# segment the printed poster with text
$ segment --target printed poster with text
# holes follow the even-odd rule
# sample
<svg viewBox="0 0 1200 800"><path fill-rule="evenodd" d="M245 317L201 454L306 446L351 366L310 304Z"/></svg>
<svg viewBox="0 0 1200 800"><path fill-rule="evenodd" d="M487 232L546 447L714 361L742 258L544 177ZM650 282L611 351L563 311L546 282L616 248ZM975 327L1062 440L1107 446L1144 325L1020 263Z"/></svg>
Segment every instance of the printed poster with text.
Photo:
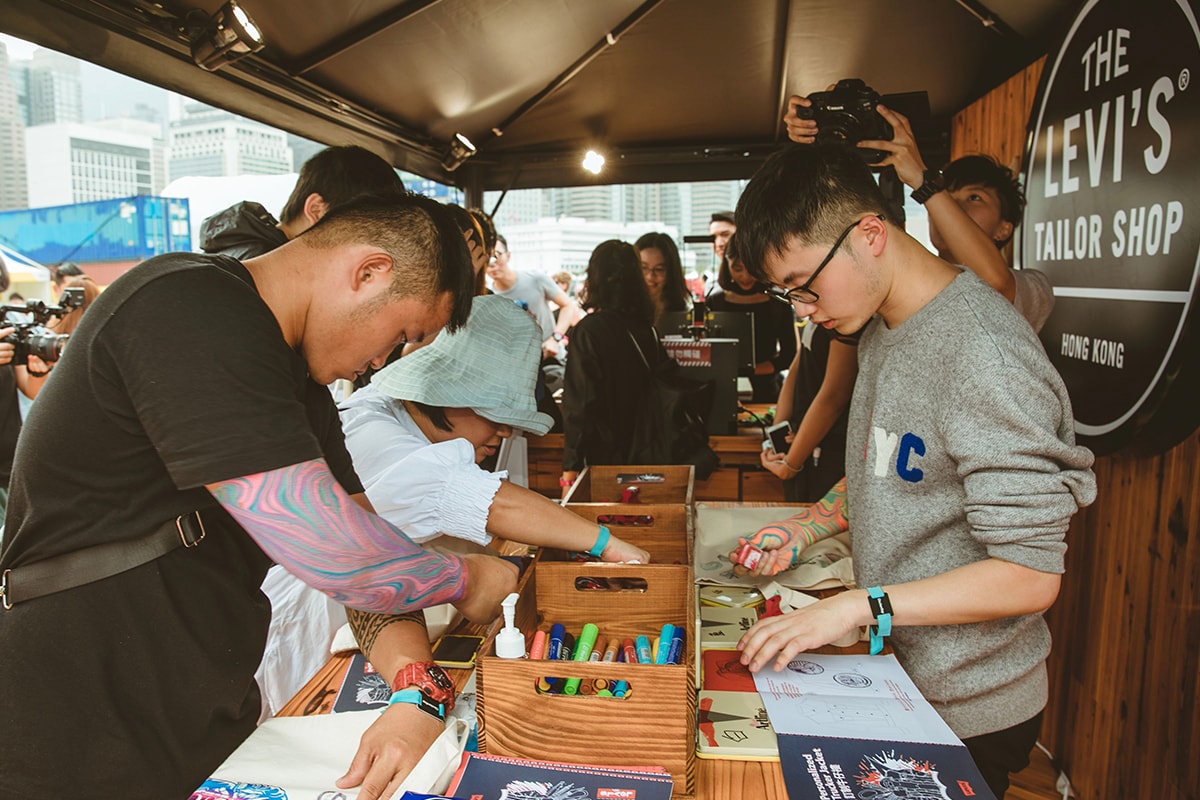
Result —
<svg viewBox="0 0 1200 800"><path fill-rule="evenodd" d="M789 800L938 800L995 799L964 746L918 690L893 656L842 656L802 654L779 673L767 668L755 674L756 685L778 736L779 751Z"/></svg>

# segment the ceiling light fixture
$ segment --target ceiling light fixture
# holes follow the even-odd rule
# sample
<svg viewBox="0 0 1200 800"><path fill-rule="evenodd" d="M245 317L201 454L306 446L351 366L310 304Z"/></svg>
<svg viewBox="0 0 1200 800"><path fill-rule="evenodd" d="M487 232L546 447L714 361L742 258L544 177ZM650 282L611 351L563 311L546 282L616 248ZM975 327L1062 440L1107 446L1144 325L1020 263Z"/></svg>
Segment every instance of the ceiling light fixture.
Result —
<svg viewBox="0 0 1200 800"><path fill-rule="evenodd" d="M593 150L588 150L582 161L582 165L584 169L598 176L603 168L605 161L605 157L599 153Z"/></svg>
<svg viewBox="0 0 1200 800"><path fill-rule="evenodd" d="M441 163L442 167L448 172L452 172L459 168L463 163L476 153L476 148L467 137L460 133L456 133L450 143L449 148Z"/></svg>
<svg viewBox="0 0 1200 800"><path fill-rule="evenodd" d="M259 28L236 0L228 0L191 39L191 55L196 65L208 71L214 71L251 53L258 52L265 44Z"/></svg>

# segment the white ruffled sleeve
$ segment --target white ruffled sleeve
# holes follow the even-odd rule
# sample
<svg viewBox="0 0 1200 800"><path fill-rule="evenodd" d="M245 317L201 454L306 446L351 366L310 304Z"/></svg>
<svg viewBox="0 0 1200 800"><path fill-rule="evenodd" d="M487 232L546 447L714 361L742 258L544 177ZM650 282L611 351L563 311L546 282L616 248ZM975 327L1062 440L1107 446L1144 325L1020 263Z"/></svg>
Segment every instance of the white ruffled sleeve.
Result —
<svg viewBox="0 0 1200 800"><path fill-rule="evenodd" d="M473 462L474 450L466 440L458 439L426 446L372 474L360 474L368 497L377 513L402 530L414 541L423 542L444 534L486 545L492 540L486 529L487 516L503 475L482 470Z"/></svg>
<svg viewBox="0 0 1200 800"><path fill-rule="evenodd" d="M486 522L491 504L506 472L491 473L480 469L474 461L474 448L464 438L431 444L401 409L369 387L358 392L342 406L342 422L348 448L368 498L378 514L402 530L413 541L424 542L444 534L486 545L492 540L486 529Z"/></svg>

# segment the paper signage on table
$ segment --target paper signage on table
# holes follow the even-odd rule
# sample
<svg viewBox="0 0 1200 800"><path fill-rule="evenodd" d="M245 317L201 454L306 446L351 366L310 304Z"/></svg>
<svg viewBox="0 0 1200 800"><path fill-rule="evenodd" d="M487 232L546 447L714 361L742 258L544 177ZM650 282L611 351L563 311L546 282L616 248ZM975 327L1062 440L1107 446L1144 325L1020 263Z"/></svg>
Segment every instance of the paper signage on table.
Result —
<svg viewBox="0 0 1200 800"><path fill-rule="evenodd" d="M331 711L335 713L373 709L381 709L386 707L392 693L392 689L387 680L377 673L374 668L362 653L355 653L351 660L348 670L335 698Z"/></svg>
<svg viewBox="0 0 1200 800"><path fill-rule="evenodd" d="M638 768L591 766L510 758L469 752L464 754L461 765L446 793L473 800L670 800L674 785L671 775L661 768Z"/></svg>
<svg viewBox="0 0 1200 800"><path fill-rule="evenodd" d="M698 698L697 717L698 721L697 756L704 758L743 760L778 760L779 752L775 733L771 725L764 703L757 692L700 690Z"/></svg>
<svg viewBox="0 0 1200 800"><path fill-rule="evenodd" d="M773 581L791 589L814 590L855 586L848 532L812 544L802 552L796 565L772 577L735 574L729 555L738 545L738 538L751 536L763 527L786 518L796 510L783 507L750 507L716 508L697 502L696 509L694 566L696 583L744 587L761 587Z"/></svg>
<svg viewBox="0 0 1200 800"><path fill-rule="evenodd" d="M755 681L775 729L789 800L856 800L868 796L875 800L995 800L965 747L917 689L894 656L800 654L778 673L768 666L755 673Z"/></svg>

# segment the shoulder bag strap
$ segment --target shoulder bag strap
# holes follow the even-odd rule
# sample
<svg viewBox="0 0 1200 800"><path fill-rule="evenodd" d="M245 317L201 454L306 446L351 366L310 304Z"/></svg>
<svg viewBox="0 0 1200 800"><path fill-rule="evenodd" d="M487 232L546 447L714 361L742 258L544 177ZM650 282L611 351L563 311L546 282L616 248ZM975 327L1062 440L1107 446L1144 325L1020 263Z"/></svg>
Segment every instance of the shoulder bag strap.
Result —
<svg viewBox="0 0 1200 800"><path fill-rule="evenodd" d="M206 534L198 510L165 522L150 535L132 540L105 543L70 552L22 566L4 570L0 578L0 603L5 611L11 609L15 604L101 580L140 566L180 547L189 548L197 546Z"/></svg>

